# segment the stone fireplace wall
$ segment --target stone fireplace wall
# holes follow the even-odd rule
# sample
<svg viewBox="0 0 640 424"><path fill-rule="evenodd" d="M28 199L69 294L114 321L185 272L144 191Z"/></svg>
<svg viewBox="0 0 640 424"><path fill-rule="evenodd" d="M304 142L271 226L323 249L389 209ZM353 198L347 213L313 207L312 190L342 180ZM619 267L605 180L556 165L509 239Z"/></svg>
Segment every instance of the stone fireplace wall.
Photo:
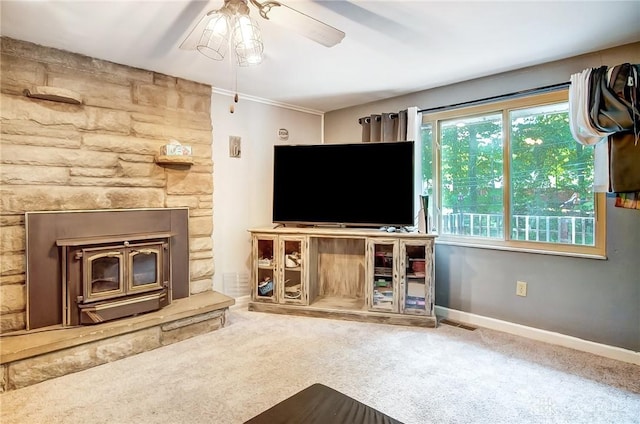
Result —
<svg viewBox="0 0 640 424"><path fill-rule="evenodd" d="M24 212L42 211L182 207L189 207L190 289L191 294L212 290L213 265L212 226L212 195L213 185L211 151L212 135L210 111L211 86L8 38L1 37L0 110L0 237L0 323L2 332L24 329L26 300L25 273L25 239ZM193 146L193 166L156 164L154 158L171 138ZM81 96L83 104L77 105L25 97L24 90L38 86L49 86L73 91Z"/></svg>

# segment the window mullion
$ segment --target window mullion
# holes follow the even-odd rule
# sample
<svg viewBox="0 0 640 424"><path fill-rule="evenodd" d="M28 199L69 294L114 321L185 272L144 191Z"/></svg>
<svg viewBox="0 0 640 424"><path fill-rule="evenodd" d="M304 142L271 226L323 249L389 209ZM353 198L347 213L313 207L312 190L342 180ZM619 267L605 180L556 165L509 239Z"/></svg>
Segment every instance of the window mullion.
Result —
<svg viewBox="0 0 640 424"><path fill-rule="evenodd" d="M511 167L511 155L510 142L511 128L509 120L509 111L505 109L502 112L503 132L503 188L503 226L504 232L503 234L504 240L508 241L512 239L511 232L511 175L510 171Z"/></svg>
<svg viewBox="0 0 640 424"><path fill-rule="evenodd" d="M434 144L433 151L433 162L435 169L433 173L434 182L433 187L434 202L433 207L433 215L432 219L436 222L436 231L441 234L442 230L442 215L441 217L442 204L441 169L441 147L440 124L440 120L432 121L432 139Z"/></svg>

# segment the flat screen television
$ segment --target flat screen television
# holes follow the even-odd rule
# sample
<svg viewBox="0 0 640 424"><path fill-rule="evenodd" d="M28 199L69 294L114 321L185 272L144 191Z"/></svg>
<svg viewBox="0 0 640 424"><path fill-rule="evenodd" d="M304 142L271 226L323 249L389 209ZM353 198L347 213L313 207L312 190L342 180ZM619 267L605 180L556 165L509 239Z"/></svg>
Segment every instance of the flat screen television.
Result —
<svg viewBox="0 0 640 424"><path fill-rule="evenodd" d="M414 141L394 142L308 145L275 145L274 150L273 222L280 224L331 225L370 227L393 226L398 227L415 225L414 197Z"/></svg>

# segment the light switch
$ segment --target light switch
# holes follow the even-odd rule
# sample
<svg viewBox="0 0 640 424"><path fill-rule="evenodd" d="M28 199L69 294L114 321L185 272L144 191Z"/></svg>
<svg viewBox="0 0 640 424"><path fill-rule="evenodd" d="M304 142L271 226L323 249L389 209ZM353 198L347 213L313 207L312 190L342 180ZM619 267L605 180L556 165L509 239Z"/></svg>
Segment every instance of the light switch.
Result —
<svg viewBox="0 0 640 424"><path fill-rule="evenodd" d="M229 136L229 156L232 158L240 158L241 156L241 137L237 136Z"/></svg>

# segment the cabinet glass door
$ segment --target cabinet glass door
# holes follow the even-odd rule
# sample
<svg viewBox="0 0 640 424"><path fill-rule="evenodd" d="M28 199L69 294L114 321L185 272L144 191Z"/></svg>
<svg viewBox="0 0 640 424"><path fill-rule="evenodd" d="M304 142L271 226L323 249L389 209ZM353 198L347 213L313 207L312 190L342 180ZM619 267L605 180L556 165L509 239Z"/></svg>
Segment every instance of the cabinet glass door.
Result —
<svg viewBox="0 0 640 424"><path fill-rule="evenodd" d="M369 283L368 297L369 309L388 312L397 312L397 295L398 265L397 261L398 255L398 245L396 241L375 241L369 240L369 246L368 248L370 260L369 269Z"/></svg>
<svg viewBox="0 0 640 424"><path fill-rule="evenodd" d="M430 311L430 298L429 294L430 282L430 265L429 244L422 242L413 243L402 241L403 275L403 292L401 298L402 305L401 308L403 313L426 314Z"/></svg>
<svg viewBox="0 0 640 424"><path fill-rule="evenodd" d="M263 236L256 236L253 240L254 257L258 259L254 266L252 279L253 285L252 289L253 299L267 301L275 302L277 293L276 290L276 275L277 265L275 253L276 241L275 237Z"/></svg>
<svg viewBox="0 0 640 424"><path fill-rule="evenodd" d="M304 264L303 260L305 251L304 238L296 237L280 237L280 252L282 276L282 283L280 295L280 303L304 303L305 294L303 289L304 273Z"/></svg>

